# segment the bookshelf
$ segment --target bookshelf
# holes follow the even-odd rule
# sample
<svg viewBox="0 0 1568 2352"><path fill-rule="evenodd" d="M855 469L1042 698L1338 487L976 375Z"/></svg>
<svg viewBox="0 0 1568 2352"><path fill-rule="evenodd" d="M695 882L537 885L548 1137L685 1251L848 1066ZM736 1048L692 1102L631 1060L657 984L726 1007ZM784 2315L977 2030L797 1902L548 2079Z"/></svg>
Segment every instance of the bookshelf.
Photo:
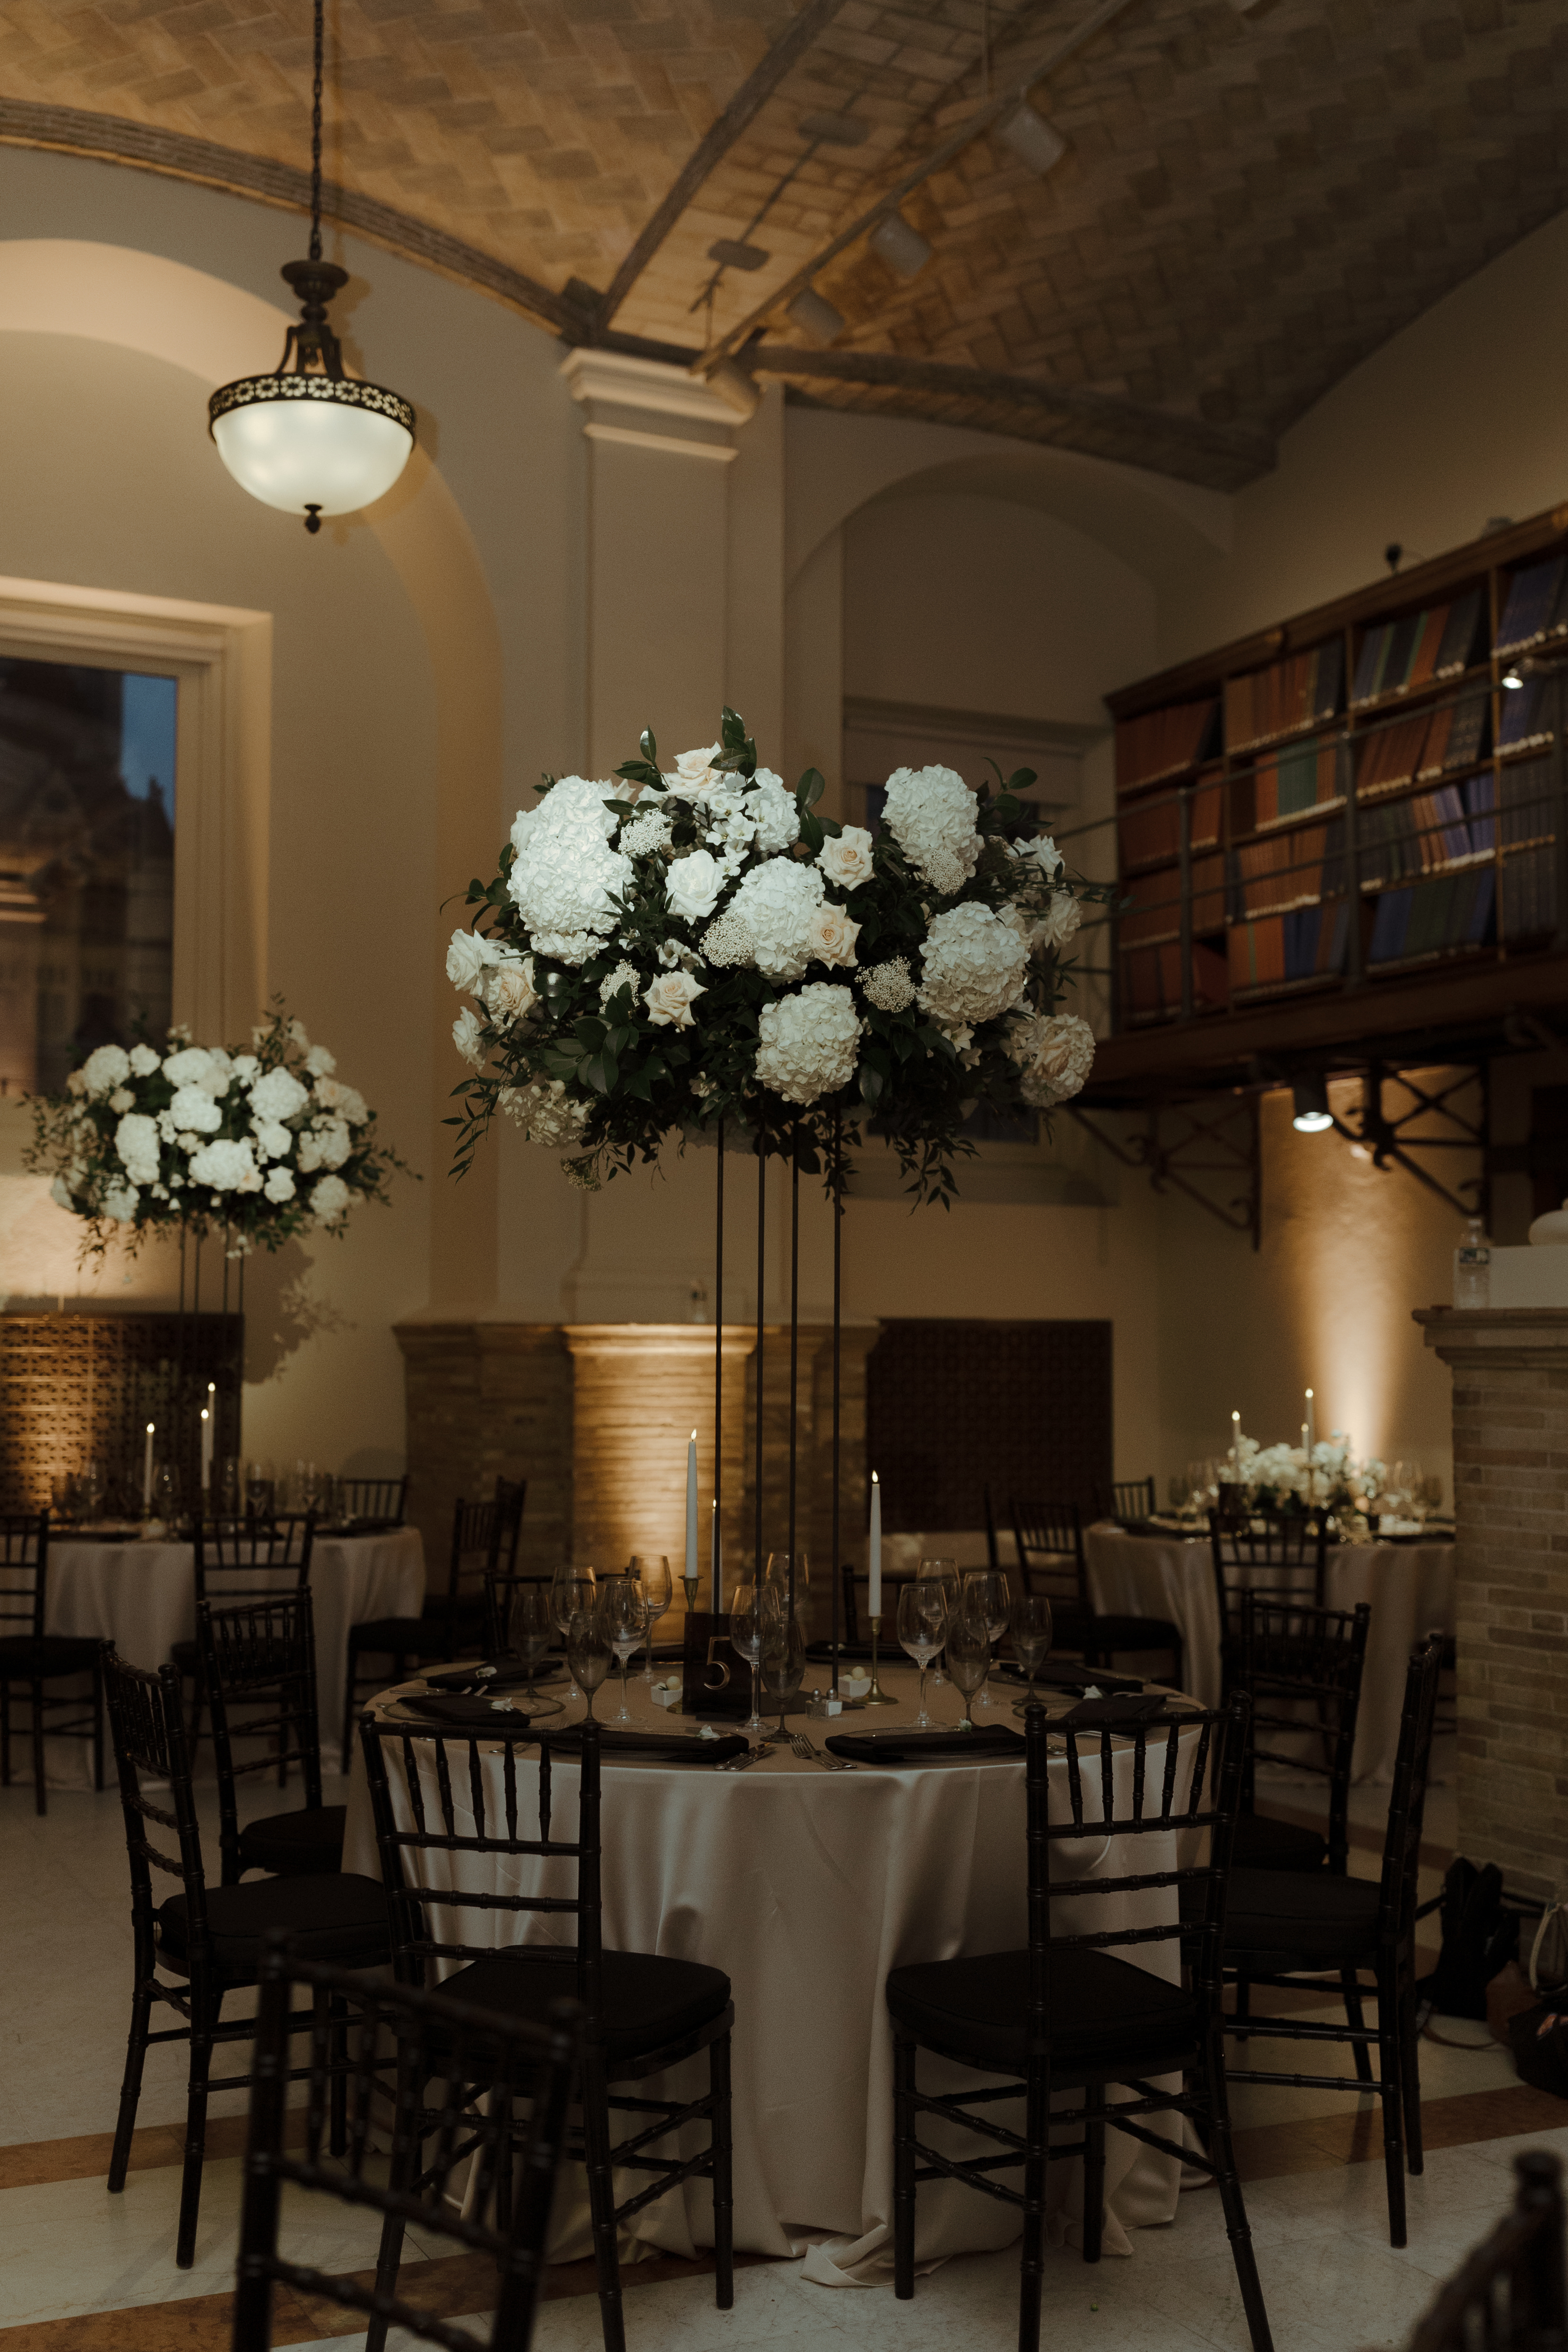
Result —
<svg viewBox="0 0 1568 2352"><path fill-rule="evenodd" d="M1117 912L1113 951L1114 1027L1107 1072L1169 1064L1173 1032L1213 1031L1214 1061L1224 1035L1324 1045L1339 1034L1375 1035L1385 1004L1391 1022L1420 1027L1418 989L1484 971L1494 976L1481 995L1534 1003L1568 997L1568 977L1545 964L1568 950L1568 822L1563 822L1568 668L1568 507L1559 508L1106 698L1116 729ZM1131 1050L1137 1036L1166 1042L1157 1054Z"/></svg>

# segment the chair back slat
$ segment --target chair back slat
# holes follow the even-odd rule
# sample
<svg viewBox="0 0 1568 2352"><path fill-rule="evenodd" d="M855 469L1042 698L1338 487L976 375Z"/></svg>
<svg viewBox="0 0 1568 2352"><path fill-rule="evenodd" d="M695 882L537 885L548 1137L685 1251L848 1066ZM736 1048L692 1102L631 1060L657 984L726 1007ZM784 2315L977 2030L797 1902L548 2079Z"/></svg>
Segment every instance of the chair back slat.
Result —
<svg viewBox="0 0 1568 2352"><path fill-rule="evenodd" d="M0 1638L41 1639L44 1633L49 1525L48 1513L0 1515Z"/></svg>
<svg viewBox="0 0 1568 2352"><path fill-rule="evenodd" d="M1047 1598L1065 1611L1081 1615L1091 1615L1081 1511L1076 1502L1012 1498L1009 1503L1018 1563L1028 1591Z"/></svg>
<svg viewBox="0 0 1568 2352"><path fill-rule="evenodd" d="M1236 1682L1252 1699L1252 1731L1243 1786L1243 1811L1253 1811L1257 1763L1274 1763L1329 1780L1328 1856L1330 1871L1343 1875L1348 1865L1350 1788L1371 1612L1368 1602L1350 1612L1319 1608L1249 1590L1240 1598L1240 1661ZM1321 1743L1322 1757L1313 1757L1302 1738ZM1289 1750L1271 1742L1290 1739Z"/></svg>
<svg viewBox="0 0 1568 2352"><path fill-rule="evenodd" d="M1124 1520L1148 1519L1158 1507L1155 1478L1152 1475L1141 1479L1114 1481L1107 1486L1096 1486L1094 1490L1094 1508L1097 1517Z"/></svg>
<svg viewBox="0 0 1568 2352"><path fill-rule="evenodd" d="M1568 2288L1565 2284L1564 2210L1560 2158L1540 2148L1514 2158L1517 2186L1514 2207L1474 2249L1443 2287L1409 2339L1407 2352L1562 2352L1568 2344Z"/></svg>
<svg viewBox="0 0 1568 2352"><path fill-rule="evenodd" d="M156 1950L151 1871L154 1868L179 1878L186 1899L187 1966L193 1989L210 1970L212 1956L206 1909L204 1867L181 1703L181 1679L176 1666L167 1663L155 1673L126 1664L106 1643L101 1670L120 1786L132 1886L132 1922L139 1975L150 1973ZM141 1776L167 1782L172 1810L158 1807L142 1792ZM175 1832L178 1852L172 1855L148 1835L148 1823Z"/></svg>
<svg viewBox="0 0 1568 2352"><path fill-rule="evenodd" d="M351 1528L362 1532L375 1532L402 1526L409 1482L406 1475L398 1478L347 1477L337 1480L337 1492L340 1515Z"/></svg>
<svg viewBox="0 0 1568 2352"><path fill-rule="evenodd" d="M242 1518L197 1517L193 1532L196 1599L225 1606L269 1599L289 1591L303 1591L308 1585L315 1533L315 1514Z"/></svg>
<svg viewBox="0 0 1568 2352"><path fill-rule="evenodd" d="M240 1840L235 1782L249 1774L298 1762L302 1769L307 1808L321 1805L321 1776L312 1594L308 1587L292 1594L228 1608L215 1608L206 1600L197 1603L197 1641L203 1684L208 1702L219 1798L221 1845L226 1866L237 1862ZM267 1743L260 1754L236 1762L234 1743L241 1739ZM249 1702L262 1707L261 1714L235 1714Z"/></svg>
<svg viewBox="0 0 1568 2352"><path fill-rule="evenodd" d="M1422 1831L1443 1647L1441 1635L1434 1632L1412 1651L1408 1663L1380 1883L1379 1939L1401 1944L1414 1938Z"/></svg>

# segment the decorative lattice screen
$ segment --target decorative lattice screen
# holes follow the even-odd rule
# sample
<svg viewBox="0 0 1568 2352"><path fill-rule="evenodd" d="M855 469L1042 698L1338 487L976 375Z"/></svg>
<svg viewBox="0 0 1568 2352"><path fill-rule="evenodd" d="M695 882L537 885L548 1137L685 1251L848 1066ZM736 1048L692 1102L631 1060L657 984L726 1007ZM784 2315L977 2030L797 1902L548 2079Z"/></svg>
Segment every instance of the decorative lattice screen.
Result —
<svg viewBox="0 0 1568 2352"><path fill-rule="evenodd" d="M211 1381L217 1388L216 1456L239 1452L243 1321L238 1316L164 1314L94 1316L7 1314L0 1317L0 1510L37 1509L49 1504L54 1475L81 1470L90 1457L102 1463L111 1482L139 1494L145 1423L157 1423L156 1456L176 1464L192 1492L199 1468L200 1413Z"/></svg>

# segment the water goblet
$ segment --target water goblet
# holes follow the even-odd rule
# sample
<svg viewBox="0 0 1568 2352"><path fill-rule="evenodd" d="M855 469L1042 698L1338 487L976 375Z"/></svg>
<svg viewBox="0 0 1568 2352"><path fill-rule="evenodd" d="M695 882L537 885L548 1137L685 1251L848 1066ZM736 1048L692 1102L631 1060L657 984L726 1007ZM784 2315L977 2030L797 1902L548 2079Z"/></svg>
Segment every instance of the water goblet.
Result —
<svg viewBox="0 0 1568 2352"><path fill-rule="evenodd" d="M926 1683L931 1663L947 1635L949 1617L946 1596L940 1581L935 1578L918 1579L904 1585L899 1593L897 1607L897 1633L902 1647L915 1661L920 1673L919 1706L915 1728L926 1729L935 1727L926 1707Z"/></svg>
<svg viewBox="0 0 1568 2352"><path fill-rule="evenodd" d="M751 1715L743 1727L746 1731L766 1731L759 1709L761 1656L768 1612L763 1587L752 1580L744 1580L738 1585L731 1605L730 1628L732 1644L738 1656L750 1664L752 1687Z"/></svg>
<svg viewBox="0 0 1568 2352"><path fill-rule="evenodd" d="M81 1482L80 1501L84 1517L89 1520L97 1520L103 1505L107 1485L104 1465L97 1457L87 1461Z"/></svg>
<svg viewBox="0 0 1568 2352"><path fill-rule="evenodd" d="M272 1465L269 1461L258 1460L248 1463L246 1469L245 1490L246 1514L254 1518L269 1516L273 1508L276 1482Z"/></svg>
<svg viewBox="0 0 1568 2352"><path fill-rule="evenodd" d="M608 1674L612 1653L612 1642L606 1627L602 1602L594 1602L572 1612L566 1629L567 1654L571 1675L586 1702L586 1719L593 1719L594 1696Z"/></svg>
<svg viewBox="0 0 1568 2352"><path fill-rule="evenodd" d="M944 1557L932 1557L921 1559L916 1569L916 1580L933 1580L939 1583L944 1594L946 1618L950 1619L956 1610L961 1587L956 1559ZM932 1673L932 1684L939 1685L945 1681L939 1653Z"/></svg>
<svg viewBox="0 0 1568 2352"><path fill-rule="evenodd" d="M632 1720L628 1703L627 1682L629 1662L636 1648L646 1639L648 1629L647 1605L641 1587L630 1574L606 1580L599 1589L598 1607L605 1632L621 1669L621 1706L614 1721L627 1724Z"/></svg>
<svg viewBox="0 0 1568 2352"><path fill-rule="evenodd" d="M785 1719L789 1704L798 1697L804 1672L805 1647L800 1615L769 1603L766 1608L761 1661L762 1683L769 1697L779 1705L779 1719L777 1728L767 1734L764 1744L782 1743L789 1738Z"/></svg>
<svg viewBox="0 0 1568 2352"><path fill-rule="evenodd" d="M948 1675L967 1703L958 1728L972 1731L977 1727L971 1718L975 1694L982 1688L988 1674L990 1663L990 1640L982 1621L962 1612L948 1626L946 1642Z"/></svg>
<svg viewBox="0 0 1568 2352"><path fill-rule="evenodd" d="M629 1573L641 1588L646 1608L647 1639L643 1680L651 1685L653 1679L653 1633L657 1623L668 1611L673 1596L673 1578L667 1556L635 1555L630 1561Z"/></svg>
<svg viewBox="0 0 1568 2352"><path fill-rule="evenodd" d="M556 1570L551 1580L550 1600L556 1627L564 1639L573 1615L591 1607L596 1587L595 1570L591 1565L579 1568L564 1563ZM576 1682L569 1653L569 1699L582 1695Z"/></svg>
<svg viewBox="0 0 1568 2352"><path fill-rule="evenodd" d="M988 1643L999 1639L1008 1630L1011 1617L1011 1596L1006 1572L998 1570L978 1570L967 1571L962 1580L958 1612L983 1630ZM983 1687L976 1704L988 1707L994 1704Z"/></svg>
<svg viewBox="0 0 1568 2352"><path fill-rule="evenodd" d="M1034 1701L1034 1678L1050 1654L1053 1628L1052 1605L1046 1596L1027 1592L1020 1594L1014 1602L1011 1624L1012 1647L1015 1658L1027 1673L1028 1680L1024 1701L1014 1708L1014 1714L1023 1714Z"/></svg>
<svg viewBox="0 0 1568 2352"><path fill-rule="evenodd" d="M536 1582L517 1586L509 1611L507 1634L509 1650L528 1667L528 1678L526 1693L527 1709L531 1714L562 1712L561 1702L537 1694L536 1680L538 1660L545 1654L557 1630L549 1591Z"/></svg>
<svg viewBox="0 0 1568 2352"><path fill-rule="evenodd" d="M810 1580L809 1559L805 1551L798 1549L793 1555L787 1551L776 1551L768 1554L764 1577L765 1587L780 1594L787 1607L792 1601L796 1614L804 1615L809 1599Z"/></svg>
<svg viewBox="0 0 1568 2352"><path fill-rule="evenodd" d="M153 1517L162 1522L169 1532L173 1532L180 1515L180 1481L176 1467L167 1461L155 1463L152 1488L152 1507Z"/></svg>

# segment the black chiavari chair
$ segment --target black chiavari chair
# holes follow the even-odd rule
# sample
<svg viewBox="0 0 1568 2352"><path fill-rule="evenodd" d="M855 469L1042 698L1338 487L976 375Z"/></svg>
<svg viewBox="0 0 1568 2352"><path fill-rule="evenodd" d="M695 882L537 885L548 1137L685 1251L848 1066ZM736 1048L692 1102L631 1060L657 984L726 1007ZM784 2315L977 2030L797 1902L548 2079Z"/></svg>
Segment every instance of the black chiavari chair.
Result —
<svg viewBox="0 0 1568 2352"><path fill-rule="evenodd" d="M1514 2158L1517 2189L1513 2208L1470 2253L1438 2294L1409 2338L1406 2352L1568 2352L1568 2292L1565 2288L1564 2214L1560 2160L1549 2152L1536 2149Z"/></svg>
<svg viewBox="0 0 1568 2352"><path fill-rule="evenodd" d="M104 1789L103 1694L100 1669L101 1643L98 1638L50 1635L45 1632L49 1535L48 1514L26 1515L0 1515L0 1786L11 1785L12 1707L18 1698L28 1706L36 1812L47 1813L46 1737L91 1738L95 1788ZM51 1696L48 1684L86 1674L91 1677L90 1699L74 1692Z"/></svg>
<svg viewBox="0 0 1568 2352"><path fill-rule="evenodd" d="M409 1480L407 1475L397 1478L349 1477L337 1479L335 1491L339 1516L350 1533L366 1534L402 1527Z"/></svg>
<svg viewBox="0 0 1568 2352"><path fill-rule="evenodd" d="M1239 1664L1242 1594L1254 1589L1269 1599L1322 1609L1325 1604L1326 1554L1330 1520L1326 1510L1287 1514L1251 1510L1243 1503L1209 1513L1210 1545L1220 1630L1221 1687L1228 1692Z"/></svg>
<svg viewBox="0 0 1568 2352"><path fill-rule="evenodd" d="M197 1643L207 1700L219 1795L222 1884L235 1885L252 1868L284 1876L340 1871L347 1807L322 1805L312 1595L308 1588L295 1595L218 1611L204 1601L197 1605ZM302 1807L237 1825L237 1782L249 1774L294 1761L301 1767L305 1794ZM240 1762L235 1759L235 1740L267 1742L266 1752ZM230 1707L260 1706L259 1716L231 1717Z"/></svg>
<svg viewBox="0 0 1568 2352"><path fill-rule="evenodd" d="M544 2027L507 2021L405 1986L378 1984L294 1958L286 1937L271 1936L262 1960L231 2352L269 2352L274 2290L279 2285L455 2352L528 2352L544 2270L547 2235L579 2053L580 2012L572 2001L556 2003ZM279 2207L286 2187L407 2223L495 2267L495 2311L482 2336L382 2290L284 2258L278 2251ZM306 2139L302 2156L285 2146L291 2000L296 1989L346 2013L337 2058L329 2034L312 2033L307 2067ZM322 2163L324 2119L340 2081L345 2082L345 2162ZM432 2161L423 2161L418 2135L423 2096L432 2082L444 2085ZM395 2148L392 2179L384 2186L365 2161L384 2134ZM396 2050L395 2091L384 2082L385 2053ZM526 2125L514 2120L520 2101L529 2106Z"/></svg>
<svg viewBox="0 0 1568 2352"><path fill-rule="evenodd" d="M257 1983L267 1931L278 1928L295 1937L300 1958L353 1969L382 1965L389 1957L386 1899L379 1881L346 1874L268 1878L212 1888L206 1884L177 1671L169 1664L154 1674L125 1664L107 1646L103 1673L125 1827L132 1891L133 1981L131 2028L107 2187L114 2194L125 2187L147 2047L185 2042L189 2053L183 2169L175 2260L181 2269L193 2265L209 2095L248 2084L249 2072L216 2079L210 2074L215 2046L252 2037L255 2019L221 2017L225 1997ZM158 2003L170 2007L183 2022L152 2032L150 2016ZM153 1870L173 1878L180 1889L159 1904L153 1895ZM153 1802L145 1782L167 1784L168 1804ZM341 2114L333 2118L333 2151L342 2152ZM291 2021L291 2031L303 2031L316 2022L308 2011ZM172 1852L156 1840L159 1828L172 1834Z"/></svg>
<svg viewBox="0 0 1568 2352"><path fill-rule="evenodd" d="M361 1691L373 1683L382 1687L404 1679L410 1662L446 1661L461 1654L477 1654L489 1638L485 1583L497 1570L504 1551L509 1567L515 1560L527 1488L526 1481L512 1484L497 1478L496 1497L477 1504L455 1501L446 1592L426 1597L419 1618L390 1617L356 1622L349 1627L342 1720L342 1769L349 1771L355 1712ZM384 1659L391 1670L366 1675L361 1663L366 1656ZM470 1587L475 1574L480 1580L476 1593Z"/></svg>
<svg viewBox="0 0 1568 2352"><path fill-rule="evenodd" d="M1250 1697L1252 1730L1234 1848L1235 1867L1309 1870L1324 1867L1343 1877L1348 1866L1349 1795L1371 1608L1364 1602L1349 1612L1281 1602L1249 1590L1243 1594L1238 1685ZM1256 1812L1256 1769L1261 1762L1327 1781L1326 1832Z"/></svg>
<svg viewBox="0 0 1568 2352"><path fill-rule="evenodd" d="M248 1515L243 1517L197 1517L193 1528L195 1601L227 1608L301 1591L308 1587L315 1536L315 1514L298 1515ZM173 1643L170 1654L183 1682L190 1678L193 1687L189 1738L193 1757L198 1745L205 1698L199 1646L194 1638ZM279 1786L286 1786L287 1764L279 1764Z"/></svg>
<svg viewBox="0 0 1568 2352"><path fill-rule="evenodd" d="M560 1997L575 1998L584 2010L580 2121L569 2135L569 2152L586 2164L605 2352L621 2352L624 2340L615 2232L623 2221L693 2177L712 2182L718 2308L733 2305L733 2219L731 2182L730 2039L734 2014L727 1977L695 1961L604 1949L601 1932L600 1727L591 1720L570 1729L578 1798L575 1836L552 1830L551 1739L499 1717L480 1735L413 1731L364 1714L361 1738L389 1905L396 1978L423 1989L432 1964L459 1964L441 1979L440 1991L479 2011L537 2024ZM473 1943L457 1933L465 1909L493 1919L539 1914L576 1919L576 1945ZM483 1857L567 1864L575 1886L570 1895L505 1892ZM625 2090L706 2049L709 2087L694 2100L640 2097ZM538 1740L534 1834L528 1833L517 1751ZM651 2144L706 2122L707 2145L688 2156L654 2156ZM393 2220L384 2242L377 2286L392 2291L402 2234ZM653 2185L616 2201L616 2169L653 2174ZM611 2128L613 2110L627 2111L633 2129L617 2145ZM382 2352L385 2328L372 2319L365 2352ZM483 1869L486 1888L449 1883ZM399 1784L395 1796L386 1752L396 1749Z"/></svg>
<svg viewBox="0 0 1568 2352"><path fill-rule="evenodd" d="M921 2180L954 2179L1019 2208L1023 2222L1019 2342L1021 2352L1039 2352L1048 2163L1068 2155L1084 2161L1083 2259L1098 2261L1103 2237L1105 2131L1113 2128L1207 2172L1218 2186L1253 2352L1270 2352L1271 2339L1230 2138L1221 2037L1221 1938L1247 1735L1247 1701L1239 1696L1224 1712L1174 1715L1121 1731L1052 1724L1066 1750L1051 1782L1045 1710L1027 1708L1028 1948L901 1967L891 1971L885 1991L894 2035L894 2292L905 2300L915 2294L916 2194ZM917 2087L919 2049L1002 2084L936 2094ZM919 2136L923 2115L971 2130L1005 2152L961 2158L930 2147ZM1132 1957L1156 1944L1185 1945L1186 1974L1156 1975ZM1146 1864L1120 1852L1103 1875L1093 1849L1105 1841L1157 1840ZM1101 1924L1075 1932L1053 1928L1052 1911L1071 1902ZM990 2119L997 2101L1023 2101L1023 2134ZM1181 2118L1196 2126L1204 2152L1182 2145ZM1151 2127L1160 2114L1176 2117L1175 2135ZM1179 2075L1181 2088L1161 2093L1153 2082ZM998 2176L1022 2170L1021 2188ZM1184 1931L1183 1910L1200 1926Z"/></svg>
<svg viewBox="0 0 1568 2352"><path fill-rule="evenodd" d="M1090 1595L1081 1509L1077 1503L1012 1499L1009 1504L1019 1571L1030 1591L1051 1600L1053 1621L1052 1648L1080 1654L1087 1665L1109 1667L1116 1655L1168 1651L1172 1660L1170 1682L1181 1685L1185 1647L1181 1629L1174 1622L1136 1614L1097 1613Z"/></svg>
<svg viewBox="0 0 1568 2352"><path fill-rule="evenodd" d="M1156 1482L1152 1475L1144 1478L1112 1482L1108 1486L1097 1486L1094 1489L1094 1510L1097 1517L1131 1521L1145 1520L1152 1517L1157 1507Z"/></svg>

